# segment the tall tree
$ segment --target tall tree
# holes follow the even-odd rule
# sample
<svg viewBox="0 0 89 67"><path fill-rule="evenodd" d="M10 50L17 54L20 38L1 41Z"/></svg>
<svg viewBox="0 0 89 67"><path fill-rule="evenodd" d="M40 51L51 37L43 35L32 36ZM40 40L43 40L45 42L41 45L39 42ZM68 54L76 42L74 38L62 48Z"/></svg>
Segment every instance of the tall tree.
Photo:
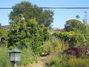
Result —
<svg viewBox="0 0 89 67"><path fill-rule="evenodd" d="M22 2L18 4L17 3L14 7L13 5L13 10L11 12L9 16L9 18L11 22L10 22L11 24L13 20L14 21L17 23L19 21L19 17L22 16L27 20L25 21L27 21L32 18L36 18L36 21L40 24L42 24L46 26L47 27L51 26L51 24L53 21L53 11L49 10L45 10L41 8L36 5L34 5L26 1L25 1L23 2Z"/></svg>

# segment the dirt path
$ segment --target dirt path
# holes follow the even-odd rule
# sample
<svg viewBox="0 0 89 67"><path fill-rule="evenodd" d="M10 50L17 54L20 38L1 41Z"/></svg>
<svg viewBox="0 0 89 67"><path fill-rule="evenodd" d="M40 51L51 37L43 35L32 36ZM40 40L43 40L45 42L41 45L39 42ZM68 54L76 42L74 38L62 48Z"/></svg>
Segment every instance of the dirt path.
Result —
<svg viewBox="0 0 89 67"><path fill-rule="evenodd" d="M39 62L35 63L25 66L17 66L20 67L45 67L45 64L41 61L37 61Z"/></svg>
<svg viewBox="0 0 89 67"><path fill-rule="evenodd" d="M33 63L31 67L45 67L45 63L49 60L49 57L47 56L45 57L41 57L40 56L41 60L37 62L39 63Z"/></svg>
<svg viewBox="0 0 89 67"><path fill-rule="evenodd" d="M62 53L57 52L55 53L51 53L50 55L42 57L40 57L41 60L36 63L30 64L26 66L17 66L20 67L46 67L46 63L53 57L51 56L54 56Z"/></svg>
<svg viewBox="0 0 89 67"><path fill-rule="evenodd" d="M45 57L39 57L42 59L36 63L31 64L26 66L17 66L20 67L45 67L45 63L48 61L48 57L47 56Z"/></svg>
<svg viewBox="0 0 89 67"><path fill-rule="evenodd" d="M33 63L31 67L45 67L45 64L41 61L37 62L39 63Z"/></svg>
<svg viewBox="0 0 89 67"><path fill-rule="evenodd" d="M45 65L48 61L49 60L50 60L52 55L56 55L56 53L54 53L48 56L40 57L41 60L36 63L31 64L27 66L18 66L21 67L47 67Z"/></svg>

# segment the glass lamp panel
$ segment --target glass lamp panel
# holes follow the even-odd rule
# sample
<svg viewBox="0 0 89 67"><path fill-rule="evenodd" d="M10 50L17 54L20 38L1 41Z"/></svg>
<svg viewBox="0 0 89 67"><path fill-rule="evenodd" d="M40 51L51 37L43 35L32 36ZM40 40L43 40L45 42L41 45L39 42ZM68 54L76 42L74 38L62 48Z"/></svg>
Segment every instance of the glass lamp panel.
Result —
<svg viewBox="0 0 89 67"><path fill-rule="evenodd" d="M10 59L11 61L15 61L15 53L11 53L10 55Z"/></svg>
<svg viewBox="0 0 89 67"><path fill-rule="evenodd" d="M20 54L19 53L15 53L15 61L20 61Z"/></svg>

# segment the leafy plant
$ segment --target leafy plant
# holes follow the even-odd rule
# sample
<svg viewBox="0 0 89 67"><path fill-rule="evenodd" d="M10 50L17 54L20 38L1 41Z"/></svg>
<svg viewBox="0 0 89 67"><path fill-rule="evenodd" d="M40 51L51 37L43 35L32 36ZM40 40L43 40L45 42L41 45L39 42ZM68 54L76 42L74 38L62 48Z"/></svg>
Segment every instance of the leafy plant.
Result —
<svg viewBox="0 0 89 67"><path fill-rule="evenodd" d="M84 35L79 33L71 32L55 32L53 35L57 38L59 38L63 40L65 41L63 42L68 42L69 44L69 46L78 46L82 44L83 44L83 43L85 39Z"/></svg>
<svg viewBox="0 0 89 67"><path fill-rule="evenodd" d="M15 46L19 48L24 48L25 46L25 48L29 46L30 48L31 46L31 50L32 49L34 53L39 54L40 54L43 48L42 47L44 41L48 40L50 36L49 31L47 27L44 27L44 25L38 25L37 21L35 20L37 19L30 19L29 22L27 22L24 20L20 20L20 22L18 24L14 23L12 24L10 30L9 31L8 38L9 36L8 41L8 47Z"/></svg>

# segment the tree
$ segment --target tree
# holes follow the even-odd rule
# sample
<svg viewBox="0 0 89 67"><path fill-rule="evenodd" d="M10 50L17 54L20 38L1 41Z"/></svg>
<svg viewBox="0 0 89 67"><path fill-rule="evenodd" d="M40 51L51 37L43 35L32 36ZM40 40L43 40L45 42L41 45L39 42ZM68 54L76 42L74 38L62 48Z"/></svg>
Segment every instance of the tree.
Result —
<svg viewBox="0 0 89 67"><path fill-rule="evenodd" d="M34 18L36 18L36 21L40 23L37 24L42 24L47 27L49 27L53 21L53 11L49 10L45 10L41 8L36 5L34 5L28 2L24 1L25 2L22 2L18 4L17 3L14 7L13 5L13 10L11 12L9 16L10 21L12 21L10 22L11 24L13 20L14 21L17 23L18 23L20 15L21 16L22 16L27 20L25 21L29 21L29 19Z"/></svg>
<svg viewBox="0 0 89 67"><path fill-rule="evenodd" d="M64 27L65 31L71 32L69 31L74 31L72 32L83 34L85 38L84 42L85 44L89 44L89 40L88 42L89 38L89 25L80 21L75 19L70 19L72 20L68 20L65 25L65 29Z"/></svg>
<svg viewBox="0 0 89 67"><path fill-rule="evenodd" d="M88 34L89 30L89 26L86 24L81 22L81 21L74 19L70 19L72 20L68 20L65 25L65 28L63 28L67 31L73 31L78 32L82 34Z"/></svg>
<svg viewBox="0 0 89 67"><path fill-rule="evenodd" d="M75 19L71 19L71 20L66 21L65 28L66 31L74 31L75 28L79 28L79 27L81 23L81 21Z"/></svg>
<svg viewBox="0 0 89 67"><path fill-rule="evenodd" d="M43 42L47 40L48 38L49 40L49 32L47 27L44 27L44 25L38 25L38 21L37 23L36 19L30 19L27 23L25 20L21 19L20 20L17 25L16 22L13 22L11 25L11 27L9 31L8 38L9 36L8 43L8 47L15 46L19 48L30 47L31 47L34 52L38 54L42 52L42 48Z"/></svg>

